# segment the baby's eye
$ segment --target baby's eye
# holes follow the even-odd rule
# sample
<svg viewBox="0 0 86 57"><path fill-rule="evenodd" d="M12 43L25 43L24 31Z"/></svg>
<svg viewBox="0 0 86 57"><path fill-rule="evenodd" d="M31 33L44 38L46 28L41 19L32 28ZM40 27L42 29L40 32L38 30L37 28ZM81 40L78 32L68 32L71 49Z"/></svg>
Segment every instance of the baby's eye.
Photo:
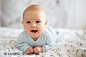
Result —
<svg viewBox="0 0 86 57"><path fill-rule="evenodd" d="M28 23L30 23L30 21L25 22Z"/></svg>
<svg viewBox="0 0 86 57"><path fill-rule="evenodd" d="M41 21L36 21L36 23L39 23Z"/></svg>

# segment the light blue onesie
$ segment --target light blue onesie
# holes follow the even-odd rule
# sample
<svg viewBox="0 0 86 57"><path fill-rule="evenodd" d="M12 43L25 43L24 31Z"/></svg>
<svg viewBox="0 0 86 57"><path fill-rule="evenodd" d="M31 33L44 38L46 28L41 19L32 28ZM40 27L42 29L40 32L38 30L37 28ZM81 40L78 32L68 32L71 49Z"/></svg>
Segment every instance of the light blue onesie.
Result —
<svg viewBox="0 0 86 57"><path fill-rule="evenodd" d="M56 47L56 43L55 39L56 41L55 36L57 33L54 31L53 30L51 27L46 27L38 39L35 41L24 31L20 34L18 38L15 46L24 52L25 52L26 49L30 47L34 48L35 47L39 46L43 46L43 52L45 52L51 49L52 48Z"/></svg>

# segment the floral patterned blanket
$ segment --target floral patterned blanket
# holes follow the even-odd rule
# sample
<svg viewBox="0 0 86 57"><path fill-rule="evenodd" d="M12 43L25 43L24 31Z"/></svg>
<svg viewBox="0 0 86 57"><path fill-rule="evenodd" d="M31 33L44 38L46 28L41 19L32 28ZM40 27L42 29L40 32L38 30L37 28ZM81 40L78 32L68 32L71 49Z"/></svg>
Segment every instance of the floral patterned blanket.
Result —
<svg viewBox="0 0 86 57"><path fill-rule="evenodd" d="M15 47L15 45L18 35L24 30L22 29L16 29L10 28L0 27L0 57L86 57L86 30L81 30L83 29L78 30L74 29L70 30L72 29L58 28L52 28L60 33L59 34L59 35L56 36L60 39L57 40L57 47L54 48L44 53L40 53L39 55L35 55L35 54L28 55L24 53Z"/></svg>

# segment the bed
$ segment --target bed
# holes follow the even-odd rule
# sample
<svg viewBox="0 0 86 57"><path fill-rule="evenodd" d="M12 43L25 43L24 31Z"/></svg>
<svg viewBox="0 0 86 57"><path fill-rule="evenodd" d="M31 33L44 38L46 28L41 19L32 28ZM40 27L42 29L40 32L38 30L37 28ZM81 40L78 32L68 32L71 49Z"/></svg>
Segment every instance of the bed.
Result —
<svg viewBox="0 0 86 57"><path fill-rule="evenodd" d="M56 41L57 45L55 48L51 49L44 53L40 53L39 55L31 54L32 55L27 55L15 47L15 45L17 38L19 35L23 30L23 29L8 28L4 27L0 27L0 57L86 57L86 29L84 30L80 29L78 30L74 29L60 28L52 28L55 30L59 32L59 36L58 34L57 37L60 38Z"/></svg>

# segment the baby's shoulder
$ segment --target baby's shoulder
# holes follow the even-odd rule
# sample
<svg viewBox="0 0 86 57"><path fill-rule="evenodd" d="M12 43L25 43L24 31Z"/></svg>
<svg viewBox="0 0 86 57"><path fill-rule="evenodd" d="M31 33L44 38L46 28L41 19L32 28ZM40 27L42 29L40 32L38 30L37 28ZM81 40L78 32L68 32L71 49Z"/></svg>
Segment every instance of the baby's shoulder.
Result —
<svg viewBox="0 0 86 57"><path fill-rule="evenodd" d="M42 36L41 34L42 39L47 40L52 40L53 39L53 35L47 31L43 31Z"/></svg>
<svg viewBox="0 0 86 57"><path fill-rule="evenodd" d="M52 31L51 27L47 26L47 28L46 26L43 32L43 34L48 35L46 36L50 36L51 35L52 37L52 32L50 31Z"/></svg>
<svg viewBox="0 0 86 57"><path fill-rule="evenodd" d="M42 36L45 36L45 38L49 38L54 36L47 30L44 30L42 34Z"/></svg>
<svg viewBox="0 0 86 57"><path fill-rule="evenodd" d="M24 31L23 30L20 34L20 36L24 36L25 35L26 36L28 34Z"/></svg>

